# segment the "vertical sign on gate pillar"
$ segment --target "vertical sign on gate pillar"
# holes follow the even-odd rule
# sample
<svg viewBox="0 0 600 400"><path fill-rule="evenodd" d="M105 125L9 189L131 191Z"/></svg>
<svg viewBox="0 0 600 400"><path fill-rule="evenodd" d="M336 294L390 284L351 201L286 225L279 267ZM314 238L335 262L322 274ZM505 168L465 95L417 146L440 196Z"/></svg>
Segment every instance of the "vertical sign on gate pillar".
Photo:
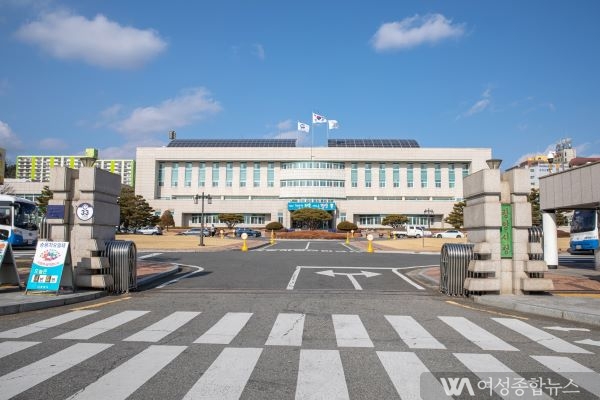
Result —
<svg viewBox="0 0 600 400"><path fill-rule="evenodd" d="M513 258L513 251L512 228L512 204L501 204L501 226L500 230L501 250L501 258Z"/></svg>

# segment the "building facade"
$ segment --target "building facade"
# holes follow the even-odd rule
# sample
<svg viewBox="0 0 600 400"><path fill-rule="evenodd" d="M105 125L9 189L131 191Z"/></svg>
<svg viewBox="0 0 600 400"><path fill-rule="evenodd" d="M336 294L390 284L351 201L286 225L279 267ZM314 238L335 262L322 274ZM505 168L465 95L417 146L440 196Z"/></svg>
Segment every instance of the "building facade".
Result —
<svg viewBox="0 0 600 400"><path fill-rule="evenodd" d="M356 223L360 228L381 228L382 219L391 214L407 215L411 224L443 228L443 220L452 210L455 203L462 200L463 179L466 175L487 167L485 161L491 158L491 148L421 148L415 140L338 139L328 140L328 147L297 147L294 139L258 139L254 140L173 140L165 147L137 147L137 171L135 193L143 196L159 215L170 209L177 226L199 226L201 222L201 204L194 204L194 197L202 194L211 196L212 204L204 203L205 224L223 226L218 219L219 213L238 213L244 216L244 226L260 227L272 221L279 221L286 227L302 228L293 222L290 215L294 210L307 207L325 210L332 215L332 220L323 228L335 228L339 222L346 220Z"/></svg>
<svg viewBox="0 0 600 400"><path fill-rule="evenodd" d="M81 166L80 156L18 156L16 162L16 178L27 180L33 182L49 182L51 168L55 166L65 166L70 168L77 169ZM125 185L135 187L135 160L97 160L95 166L121 176L121 183ZM91 150L95 149L87 149L86 154Z"/></svg>

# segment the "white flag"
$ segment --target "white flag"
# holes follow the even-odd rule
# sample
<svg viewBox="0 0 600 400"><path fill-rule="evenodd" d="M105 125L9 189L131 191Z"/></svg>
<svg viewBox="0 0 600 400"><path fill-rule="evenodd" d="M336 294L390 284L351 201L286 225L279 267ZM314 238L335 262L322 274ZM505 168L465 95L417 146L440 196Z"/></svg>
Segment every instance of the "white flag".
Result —
<svg viewBox="0 0 600 400"><path fill-rule="evenodd" d="M310 126L307 124L300 122L298 122L298 126L297 130L300 131L307 133L309 133L310 129Z"/></svg>
<svg viewBox="0 0 600 400"><path fill-rule="evenodd" d="M329 130L338 129L339 127L338 121L336 120L328 120L328 128Z"/></svg>
<svg viewBox="0 0 600 400"><path fill-rule="evenodd" d="M312 120L313 124L327 123L327 119L324 117L318 114L314 113L312 113Z"/></svg>

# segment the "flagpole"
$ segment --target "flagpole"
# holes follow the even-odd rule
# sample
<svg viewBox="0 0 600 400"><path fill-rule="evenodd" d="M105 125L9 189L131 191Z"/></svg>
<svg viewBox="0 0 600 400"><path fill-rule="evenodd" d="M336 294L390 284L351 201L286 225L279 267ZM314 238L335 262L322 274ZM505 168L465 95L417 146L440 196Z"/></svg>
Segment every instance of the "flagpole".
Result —
<svg viewBox="0 0 600 400"><path fill-rule="evenodd" d="M326 132L327 145L328 145L329 135L329 121L327 121L326 124L327 131Z"/></svg>

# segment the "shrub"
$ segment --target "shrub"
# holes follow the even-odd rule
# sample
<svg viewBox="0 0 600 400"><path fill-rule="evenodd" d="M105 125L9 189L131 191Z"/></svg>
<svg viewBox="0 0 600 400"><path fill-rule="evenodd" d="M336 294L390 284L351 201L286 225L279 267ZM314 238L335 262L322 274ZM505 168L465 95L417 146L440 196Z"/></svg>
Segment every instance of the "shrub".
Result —
<svg viewBox="0 0 600 400"><path fill-rule="evenodd" d="M275 221L271 222L265 226L265 230L269 231L273 230L274 231L278 231L283 229L283 225L279 222L278 221Z"/></svg>
<svg viewBox="0 0 600 400"><path fill-rule="evenodd" d="M337 229L340 231L350 231L355 230L353 231L358 231L358 229L357 225L349 221L342 221L337 225Z"/></svg>

